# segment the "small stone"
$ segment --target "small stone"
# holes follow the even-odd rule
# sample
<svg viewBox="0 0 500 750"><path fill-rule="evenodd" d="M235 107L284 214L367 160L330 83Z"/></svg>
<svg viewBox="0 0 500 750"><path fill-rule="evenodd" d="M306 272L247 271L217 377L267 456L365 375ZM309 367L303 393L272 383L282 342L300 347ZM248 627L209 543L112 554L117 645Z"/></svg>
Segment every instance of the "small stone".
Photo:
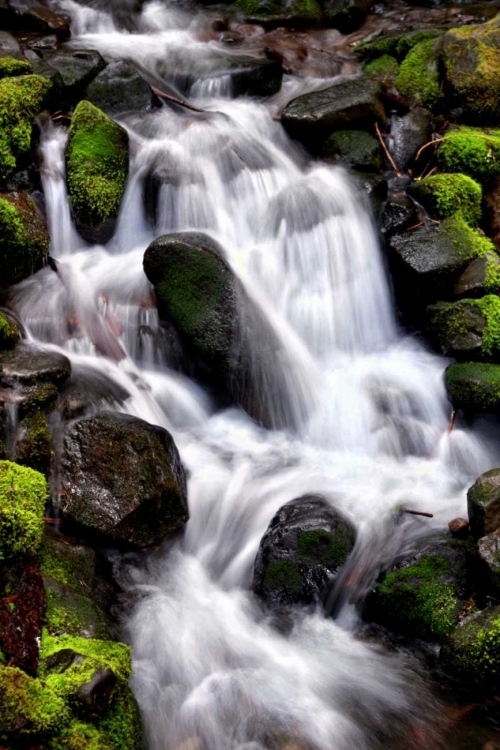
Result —
<svg viewBox="0 0 500 750"><path fill-rule="evenodd" d="M94 714L102 712L108 704L117 681L116 676L112 670L108 668L98 668L92 676L90 681L81 685L78 690L76 696L80 703L90 712Z"/></svg>
<svg viewBox="0 0 500 750"><path fill-rule="evenodd" d="M466 519L462 518L456 518L449 522L448 526L451 533L453 537L460 539L466 539L468 535L469 531L469 523Z"/></svg>

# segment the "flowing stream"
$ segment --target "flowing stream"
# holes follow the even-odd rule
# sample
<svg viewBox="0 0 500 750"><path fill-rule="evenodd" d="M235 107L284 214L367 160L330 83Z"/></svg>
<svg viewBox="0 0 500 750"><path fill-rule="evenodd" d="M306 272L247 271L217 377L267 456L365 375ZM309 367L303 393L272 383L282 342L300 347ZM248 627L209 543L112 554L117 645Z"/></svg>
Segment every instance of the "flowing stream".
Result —
<svg viewBox="0 0 500 750"><path fill-rule="evenodd" d="M268 748L335 750L432 747L418 732L431 721L435 705L413 658L392 654L360 636L359 603L382 565L389 562L402 542L465 513L465 491L478 474L498 463L499 451L481 424L473 432L459 425L447 436L449 413L442 377L446 363L397 329L390 285L368 207L358 188L344 171L310 161L272 117L274 102L232 97L229 76L200 76L187 94L209 114L201 115L165 106L121 119L131 138L130 176L117 231L107 247L86 246L73 227L64 183L65 128L48 126L42 140L44 194L58 273L46 268L17 287L12 304L33 339L64 351L72 362L74 377L105 390L99 408L120 409L167 428L174 436L189 476L190 520L181 536L128 571L128 583L137 596L125 624L134 655L133 687L142 711L150 750L264 750ZM200 386L175 371L175 359L165 342L141 260L148 243L161 233L192 229L206 231L221 243L234 270L280 340L266 379L270 402L279 401L281 387L287 388L294 429L265 430L236 408L218 411ZM335 619L319 611L296 612L287 624L272 622L249 591L256 548L275 512L287 501L310 492L320 494L352 520L359 532L354 558L369 561L369 571L354 590L333 592ZM110 15L61 0L73 19L73 46L97 49L108 59L128 59L167 84L178 63L198 73L218 50L215 41L199 41L204 17L148 2L131 32L118 29ZM145 182L152 173L160 175L154 227L143 201ZM433 513L435 518L393 524L393 509L399 505ZM284 81L283 93L318 87L318 80ZM258 351L262 341L249 342Z"/></svg>

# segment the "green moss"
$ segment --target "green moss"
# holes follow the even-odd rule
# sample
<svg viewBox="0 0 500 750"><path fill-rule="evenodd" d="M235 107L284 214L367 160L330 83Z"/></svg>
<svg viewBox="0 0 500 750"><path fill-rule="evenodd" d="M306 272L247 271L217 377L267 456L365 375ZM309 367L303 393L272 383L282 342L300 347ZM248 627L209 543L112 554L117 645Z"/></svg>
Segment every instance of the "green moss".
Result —
<svg viewBox="0 0 500 750"><path fill-rule="evenodd" d="M309 20L315 22L320 21L323 14L320 6L316 0L292 0L285 4L272 0L237 0L232 7L246 18L251 19L260 19L264 20L279 17L293 17L305 21Z"/></svg>
<svg viewBox="0 0 500 750"><path fill-rule="evenodd" d="M355 50L366 60L373 60L378 57L385 55L393 57L400 63L416 45L425 41L434 40L441 34L438 30L425 30L403 35L382 36L372 41L366 42L362 42L356 45Z"/></svg>
<svg viewBox="0 0 500 750"><path fill-rule="evenodd" d="M91 227L97 227L118 216L125 189L128 172L128 136L126 131L88 101L82 101L78 105L74 113L69 131L66 158L68 187L73 211L76 217L82 219Z"/></svg>
<svg viewBox="0 0 500 750"><path fill-rule="evenodd" d="M372 78L380 78L393 79L397 76L399 68L397 60L390 55L385 54L367 63L363 66L364 72Z"/></svg>
<svg viewBox="0 0 500 750"><path fill-rule="evenodd" d="M483 349L485 353L489 355L495 354L500 355L500 298L494 295L489 295L475 302L486 320L486 328L483 340Z"/></svg>
<svg viewBox="0 0 500 750"><path fill-rule="evenodd" d="M102 732L93 724L85 723L79 720L74 720L68 727L64 728L60 735L51 741L50 746L50 750L112 750L110 746L106 743Z"/></svg>
<svg viewBox="0 0 500 750"><path fill-rule="evenodd" d="M124 688L118 692L111 711L105 715L99 724L99 728L111 750L142 750L143 744L141 718L137 704L130 689Z"/></svg>
<svg viewBox="0 0 500 750"><path fill-rule="evenodd" d="M449 366L445 373L445 381L449 397L455 408L460 408L466 411L477 412L496 413L500 412L500 366L492 364L478 363L457 363Z"/></svg>
<svg viewBox="0 0 500 750"><path fill-rule="evenodd" d="M39 680L31 678L18 669L0 666L0 739L8 740L10 735L17 740L24 738L40 738L59 731L69 719L68 711L65 706L64 701Z"/></svg>
<svg viewBox="0 0 500 750"><path fill-rule="evenodd" d="M40 545L44 525L43 517L47 492L45 477L33 470L8 461L0 461L0 559L7 559L34 553Z"/></svg>
<svg viewBox="0 0 500 750"><path fill-rule="evenodd" d="M44 629L42 640L41 656L42 662L64 649L70 649L112 670L120 681L127 681L131 673L131 651L129 646L119 642L94 639L64 635L57 637L50 636ZM49 674L47 678L47 684L51 684L55 687L64 686L67 682L66 677L56 674ZM61 687L56 690L61 691Z"/></svg>
<svg viewBox="0 0 500 750"><path fill-rule="evenodd" d="M444 232L453 243L455 249L466 257L475 258L484 256L489 253L496 252L493 243L489 239L479 232L472 229L461 217L455 216L447 219L442 222L441 226Z"/></svg>
<svg viewBox="0 0 500 750"><path fill-rule="evenodd" d="M472 616L463 622L451 635L448 643L443 647L442 656L444 667L456 677L464 681L464 687L483 690L485 692L497 692L500 688L500 607L494 607Z"/></svg>
<svg viewBox="0 0 500 750"><path fill-rule="evenodd" d="M342 536L338 530L336 536L321 529L316 531L310 531L299 533L297 541L297 559L302 562L312 565L319 564L329 567L334 568L338 567L344 563L352 549L353 539L347 532Z"/></svg>
<svg viewBox="0 0 500 750"><path fill-rule="evenodd" d="M0 57L0 79L7 77L11 77L29 74L33 72L33 65L27 60L21 60L10 57Z"/></svg>
<svg viewBox="0 0 500 750"><path fill-rule="evenodd" d="M457 598L453 585L443 582L440 578L449 571L449 563L445 558L438 555L429 555L416 564L388 573L379 588L378 594L380 610L387 612L389 619L395 620L408 632L415 636L433 637L440 641L449 634L456 625L459 609Z"/></svg>
<svg viewBox="0 0 500 750"><path fill-rule="evenodd" d="M433 218L442 219L453 216L457 216L473 227L478 225L481 215L482 187L471 178L462 174L437 174L413 183L409 193L420 202Z"/></svg>
<svg viewBox="0 0 500 750"><path fill-rule="evenodd" d="M6 180L10 175L15 167L17 158L28 154L31 150L32 131L34 119L42 108L51 87L51 83L41 76L27 75L14 78L3 78L0 82L0 180Z"/></svg>
<svg viewBox="0 0 500 750"><path fill-rule="evenodd" d="M484 286L485 291L489 293L494 293L496 294L500 292L500 263L497 255L488 255L486 262L486 270Z"/></svg>
<svg viewBox="0 0 500 750"><path fill-rule="evenodd" d="M24 194L0 194L0 289L20 281L41 266L49 248L49 238L45 225L38 212L36 206L30 197Z"/></svg>
<svg viewBox="0 0 500 750"><path fill-rule="evenodd" d="M266 569L263 581L263 587L264 591L284 590L287 595L292 596L299 594L302 590L302 580L294 564L288 560L283 560L270 564Z"/></svg>
<svg viewBox="0 0 500 750"><path fill-rule="evenodd" d="M396 87L408 100L411 104L423 106L431 110L438 109L443 97L440 88L436 46L436 42L433 38L419 43L412 49L402 62L396 80Z"/></svg>
<svg viewBox="0 0 500 750"><path fill-rule="evenodd" d="M438 163L441 170L448 172L460 172L469 176L483 184L487 184L500 173L500 131L466 127L460 127L446 133L438 150Z"/></svg>
<svg viewBox="0 0 500 750"><path fill-rule="evenodd" d="M20 427L20 437L15 450L15 458L17 463L29 467L47 475L50 469L51 453L51 437L46 416L41 412L35 411L22 420Z"/></svg>
<svg viewBox="0 0 500 750"><path fill-rule="evenodd" d="M12 348L16 344L20 337L20 333L16 324L8 317L3 313L0 312L0 350Z"/></svg>

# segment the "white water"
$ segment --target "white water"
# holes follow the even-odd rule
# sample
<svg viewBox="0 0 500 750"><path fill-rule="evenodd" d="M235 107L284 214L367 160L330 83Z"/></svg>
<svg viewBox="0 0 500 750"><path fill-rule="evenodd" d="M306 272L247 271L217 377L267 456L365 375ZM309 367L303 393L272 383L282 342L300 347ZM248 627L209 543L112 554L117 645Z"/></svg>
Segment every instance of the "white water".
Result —
<svg viewBox="0 0 500 750"><path fill-rule="evenodd" d="M133 153L128 187L116 235L106 248L85 246L72 227L63 177L64 130L47 129L42 146L44 191L59 273L46 269L17 287L12 304L34 338L63 349L71 359L75 376L84 379L96 374L130 394L118 407L172 431L189 475L190 518L183 536L152 557L148 566L129 570L130 586L141 596L125 625L134 650L133 687L142 710L150 750L262 750L269 748L336 750L419 747L417 728L432 716L433 705L410 663L356 637L359 624L353 604L362 591L346 597L336 622L317 613L296 613L284 634L265 615L249 591L256 549L274 513L286 502L307 492L322 494L353 521L358 530L358 555L372 561L371 575L395 553L402 539L445 524L465 511L465 490L479 473L497 463L498 449L484 438L458 427L447 437L449 411L441 378L446 363L397 331L388 281L372 224L361 194L341 170L310 163L270 116L270 106L245 99L210 98L224 87L205 85L197 92L213 115L202 117L165 108L131 117L124 123L130 132ZM264 431L237 408L218 413L200 387L168 367L173 357L164 347L149 285L141 268L147 243L161 232L201 228L224 246L229 262L279 338L280 348L270 366L276 382L291 392L291 408L299 427L294 431ZM134 34L118 31L110 16L61 0L75 19L76 45L96 48L110 57L128 57L156 75L159 64L182 56L198 66L214 45L194 40L202 22L154 1L147 5ZM145 179L152 169L169 176L159 191L156 228L147 221L142 199ZM395 530L390 514L398 504L434 513L433 521L409 521Z"/></svg>

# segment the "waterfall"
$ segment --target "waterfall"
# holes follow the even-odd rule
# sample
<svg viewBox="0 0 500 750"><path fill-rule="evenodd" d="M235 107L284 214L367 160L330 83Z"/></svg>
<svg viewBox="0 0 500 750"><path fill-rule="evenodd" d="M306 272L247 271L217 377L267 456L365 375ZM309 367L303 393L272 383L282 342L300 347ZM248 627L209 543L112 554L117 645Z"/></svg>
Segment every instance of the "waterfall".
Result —
<svg viewBox="0 0 500 750"><path fill-rule="evenodd" d="M272 105L247 98L231 99L228 81L206 78L189 93L206 112L200 115L163 107L122 119L133 145L128 186L115 236L106 247L89 247L72 227L64 180L65 129L46 128L42 139L43 184L58 274L46 268L14 289L12 305L33 338L65 351L77 376L98 374L125 395L114 406L172 431L189 476L190 519L182 536L125 573L136 603L123 624L134 653L133 688L142 711L149 750L265 750L269 748L343 750L397 747L398 737L432 717L432 704L417 666L407 657L392 655L359 635L359 619L348 600L336 621L319 612L296 612L286 624L269 621L248 589L257 548L272 516L284 503L305 493L321 494L354 523L358 531L358 553L370 557L374 569L396 550L389 543L392 510L402 504L435 514L425 527L440 528L465 509L465 491L473 478L497 462L499 450L480 434L457 427L451 436L445 436L450 411L441 377L446 363L397 329L389 282L369 209L355 182L342 169L313 163L272 118ZM265 430L236 407L218 412L200 385L174 370L141 261L148 243L161 233L194 229L205 231L222 245L233 270L280 342L286 362L269 362L269 367L286 370L294 410L301 415L297 430ZM58 0L74 20L74 46L97 49L108 58L128 59L164 82L179 59L189 71L201 70L214 50L197 35L199 19L157 1L147 3L133 30L123 30L104 9L84 8L71 0ZM422 532L422 524L408 521L400 533L405 539ZM154 180L154 216L148 215L143 198ZM257 352L262 342L253 339L248 345Z"/></svg>

